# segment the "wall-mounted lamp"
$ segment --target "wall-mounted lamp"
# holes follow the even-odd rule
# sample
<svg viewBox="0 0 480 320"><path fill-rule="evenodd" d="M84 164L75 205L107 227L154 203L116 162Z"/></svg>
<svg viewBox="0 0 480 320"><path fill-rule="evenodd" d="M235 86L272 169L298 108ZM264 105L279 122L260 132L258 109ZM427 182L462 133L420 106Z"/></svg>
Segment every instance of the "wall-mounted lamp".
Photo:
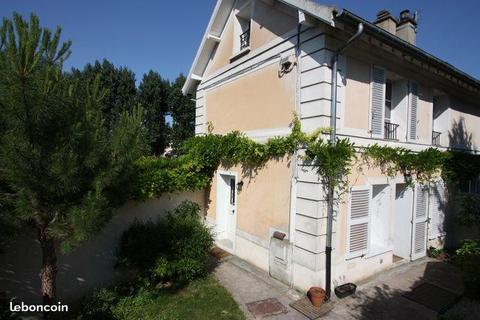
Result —
<svg viewBox="0 0 480 320"><path fill-rule="evenodd" d="M240 191L242 190L244 183L242 179L241 181L237 183L237 190Z"/></svg>

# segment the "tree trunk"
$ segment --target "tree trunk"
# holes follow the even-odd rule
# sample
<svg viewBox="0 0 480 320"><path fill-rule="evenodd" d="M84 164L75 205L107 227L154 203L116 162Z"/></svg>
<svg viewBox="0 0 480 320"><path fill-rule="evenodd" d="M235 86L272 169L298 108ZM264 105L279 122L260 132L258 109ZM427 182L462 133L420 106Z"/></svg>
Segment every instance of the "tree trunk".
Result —
<svg viewBox="0 0 480 320"><path fill-rule="evenodd" d="M57 259L55 246L53 238L48 235L45 229L41 229L39 232L39 241L41 246L42 252L42 264L40 273L41 285L41 291L43 298L43 305L50 305L54 303L56 291Z"/></svg>

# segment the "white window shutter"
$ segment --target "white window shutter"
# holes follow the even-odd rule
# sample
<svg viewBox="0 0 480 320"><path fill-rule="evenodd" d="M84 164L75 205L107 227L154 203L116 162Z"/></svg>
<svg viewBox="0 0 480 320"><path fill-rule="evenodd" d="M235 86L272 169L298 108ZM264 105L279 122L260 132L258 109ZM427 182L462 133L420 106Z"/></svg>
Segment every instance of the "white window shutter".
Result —
<svg viewBox="0 0 480 320"><path fill-rule="evenodd" d="M350 192L348 234L348 257L355 257L363 255L368 252L369 244L370 220L370 211L371 189L370 187L352 187Z"/></svg>
<svg viewBox="0 0 480 320"><path fill-rule="evenodd" d="M410 121L409 125L410 129L409 132L409 136L410 140L416 140L417 138L417 125L418 115L417 117L418 111L418 85L414 82L410 82L410 104L409 102L410 110L409 109L410 117Z"/></svg>
<svg viewBox="0 0 480 320"><path fill-rule="evenodd" d="M445 204L445 187L442 182L434 185L431 189L430 197L429 198L430 202L429 206L430 210L430 222L429 239L434 239L445 234L444 231Z"/></svg>
<svg viewBox="0 0 480 320"><path fill-rule="evenodd" d="M415 192L415 211L413 225L414 226L413 235L412 260L417 259L426 255L427 238L428 204L428 189L421 185L417 185Z"/></svg>
<svg viewBox="0 0 480 320"><path fill-rule="evenodd" d="M372 70L371 79L371 130L372 134L377 135L383 135L384 125L385 94L385 71L381 68L373 66Z"/></svg>

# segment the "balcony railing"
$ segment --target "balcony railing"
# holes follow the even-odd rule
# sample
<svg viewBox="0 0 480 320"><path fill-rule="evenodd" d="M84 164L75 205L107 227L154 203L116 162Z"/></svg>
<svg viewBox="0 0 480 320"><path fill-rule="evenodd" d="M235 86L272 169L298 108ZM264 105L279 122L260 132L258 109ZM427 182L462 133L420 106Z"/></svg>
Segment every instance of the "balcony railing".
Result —
<svg viewBox="0 0 480 320"><path fill-rule="evenodd" d="M245 32L240 35L240 50L242 50L249 47L250 43L250 28L248 28Z"/></svg>
<svg viewBox="0 0 480 320"><path fill-rule="evenodd" d="M394 123L389 122L385 122L384 127L384 138L388 140L397 140L397 128L398 130L399 125Z"/></svg>
<svg viewBox="0 0 480 320"><path fill-rule="evenodd" d="M433 131L432 132L432 145L435 146L440 146L440 142L441 132Z"/></svg>

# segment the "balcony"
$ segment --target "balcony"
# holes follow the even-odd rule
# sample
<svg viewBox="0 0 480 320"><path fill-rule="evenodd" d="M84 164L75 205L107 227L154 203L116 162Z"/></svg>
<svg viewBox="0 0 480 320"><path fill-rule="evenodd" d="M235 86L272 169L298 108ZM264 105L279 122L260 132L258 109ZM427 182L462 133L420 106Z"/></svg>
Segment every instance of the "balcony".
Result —
<svg viewBox="0 0 480 320"><path fill-rule="evenodd" d="M432 145L435 146L440 146L440 142L441 132L433 131L432 132Z"/></svg>
<svg viewBox="0 0 480 320"><path fill-rule="evenodd" d="M397 130L399 126L398 124L393 123L389 122L385 122L384 127L384 139L389 140L398 140L397 137Z"/></svg>
<svg viewBox="0 0 480 320"><path fill-rule="evenodd" d="M240 51L241 51L249 47L250 45L250 28L248 28L245 32L240 35Z"/></svg>

